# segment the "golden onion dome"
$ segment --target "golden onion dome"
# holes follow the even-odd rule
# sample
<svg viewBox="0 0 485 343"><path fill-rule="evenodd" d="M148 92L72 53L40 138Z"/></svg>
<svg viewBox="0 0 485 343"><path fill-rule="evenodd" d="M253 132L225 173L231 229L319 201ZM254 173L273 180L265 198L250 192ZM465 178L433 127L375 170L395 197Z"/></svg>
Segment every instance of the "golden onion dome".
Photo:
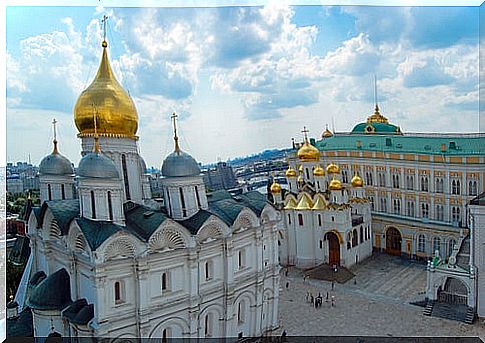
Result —
<svg viewBox="0 0 485 343"><path fill-rule="evenodd" d="M303 173L303 165L300 165L298 169L299 172L302 173Z"/></svg>
<svg viewBox="0 0 485 343"><path fill-rule="evenodd" d="M297 182L299 183L303 183L304 181L303 176L301 175L299 176L298 177Z"/></svg>
<svg viewBox="0 0 485 343"><path fill-rule="evenodd" d="M78 99L74 108L74 118L75 124L79 132L79 137L87 137L94 136L94 113L96 113L97 129L99 136L112 137L121 137L136 138L136 134L138 126L138 115L133 101L126 91L122 87L116 79L110 65L107 53L107 44L104 40L102 44L103 49L101 61L96 76L92 82L81 94Z"/></svg>
<svg viewBox="0 0 485 343"><path fill-rule="evenodd" d="M281 185L275 181L273 181L272 186L271 184L270 189L271 193L276 194L280 193L281 191Z"/></svg>
<svg viewBox="0 0 485 343"><path fill-rule="evenodd" d="M325 170L319 165L315 167L313 171L313 175L319 177L326 175L325 174Z"/></svg>
<svg viewBox="0 0 485 343"><path fill-rule="evenodd" d="M318 149L309 143L307 139L306 138L304 143L300 148L297 153L298 158L302 161L304 162L315 161L319 161L320 157L320 153Z"/></svg>
<svg viewBox="0 0 485 343"><path fill-rule="evenodd" d="M289 166L285 173L286 177L296 177L297 175L296 171L290 166Z"/></svg>
<svg viewBox="0 0 485 343"><path fill-rule="evenodd" d="M363 179L357 174L356 173L352 179L351 178L351 183L353 187L362 187L363 185Z"/></svg>
<svg viewBox="0 0 485 343"><path fill-rule="evenodd" d="M338 174L340 173L340 169L337 165L332 162L327 166L326 170L328 174Z"/></svg>
<svg viewBox="0 0 485 343"><path fill-rule="evenodd" d="M322 138L326 138L334 136L333 135L333 133L328 129L328 125L327 125L325 130L322 134Z"/></svg>
<svg viewBox="0 0 485 343"><path fill-rule="evenodd" d="M332 190L341 190L343 189L342 184L338 179L333 178L329 184L329 189Z"/></svg>

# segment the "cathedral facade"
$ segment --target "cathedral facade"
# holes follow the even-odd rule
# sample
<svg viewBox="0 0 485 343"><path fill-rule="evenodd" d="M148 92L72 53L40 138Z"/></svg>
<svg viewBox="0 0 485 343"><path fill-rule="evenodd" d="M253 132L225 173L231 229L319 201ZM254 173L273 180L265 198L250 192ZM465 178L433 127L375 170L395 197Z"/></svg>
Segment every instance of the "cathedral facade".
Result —
<svg viewBox="0 0 485 343"><path fill-rule="evenodd" d="M82 158L75 172L69 159L60 154L55 136L53 152L40 163L41 207L30 209L27 234L30 239L32 252L15 299L21 311L32 311L34 336L108 337L116 338L151 337L164 340L172 337L191 338L259 336L276 328L278 324L279 272L277 238L277 224L280 219L279 211L261 194L252 191L234 197L226 191L206 193L199 165L194 158L180 149L176 127L176 116L172 116L174 128L174 151L165 158L162 165L163 204L151 199L145 164L138 151L137 135L138 115L133 101L117 81L111 69L107 53L107 42L103 41L102 59L94 81L79 97L74 109L74 119L82 144Z"/></svg>

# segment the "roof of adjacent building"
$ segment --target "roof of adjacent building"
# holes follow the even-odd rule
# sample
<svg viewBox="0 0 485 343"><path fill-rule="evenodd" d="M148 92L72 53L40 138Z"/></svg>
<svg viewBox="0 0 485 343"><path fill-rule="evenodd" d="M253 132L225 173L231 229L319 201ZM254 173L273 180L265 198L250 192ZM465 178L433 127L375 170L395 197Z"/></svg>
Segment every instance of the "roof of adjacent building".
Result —
<svg viewBox="0 0 485 343"><path fill-rule="evenodd" d="M62 316L67 319L72 323L80 325L86 325L94 316L94 304L88 304L86 299L82 298L75 301L70 305L62 312Z"/></svg>
<svg viewBox="0 0 485 343"><path fill-rule="evenodd" d="M155 231L168 217L165 213L160 210L156 210L133 202L125 203L124 210L125 214L126 226L124 229L146 242Z"/></svg>
<svg viewBox="0 0 485 343"><path fill-rule="evenodd" d="M460 135L431 135L427 136L421 135L383 135L338 133L331 136L315 142L315 146L322 151L329 151L342 150L346 151L353 150L378 151L382 152L405 153L428 154L451 155L485 155L485 137L480 135L468 135L464 134ZM441 150L444 143L445 150Z"/></svg>
<svg viewBox="0 0 485 343"><path fill-rule="evenodd" d="M31 309L27 306L21 313L20 311L18 318L12 319L6 319L6 325L7 337L33 337L34 333L33 330L33 319Z"/></svg>
<svg viewBox="0 0 485 343"><path fill-rule="evenodd" d="M472 205L476 205L485 206L485 192L482 193L471 200L470 203Z"/></svg>
<svg viewBox="0 0 485 343"><path fill-rule="evenodd" d="M27 260L30 254L29 238L25 236L17 236L14 247L10 251L8 257L9 260L14 263L19 265L24 264Z"/></svg>
<svg viewBox="0 0 485 343"><path fill-rule="evenodd" d="M27 300L27 305L33 309L46 310L61 310L71 303L72 304L70 286L70 277L66 269L62 268L47 277L41 281L33 288L29 297Z"/></svg>
<svg viewBox="0 0 485 343"><path fill-rule="evenodd" d="M391 134L395 135L397 134L401 134L400 128L398 126L388 123L370 123L365 122L357 124L353 129L351 133L356 134L366 133L371 134Z"/></svg>
<svg viewBox="0 0 485 343"><path fill-rule="evenodd" d="M49 208L57 223L61 231L61 234L64 235L68 233L68 227L70 223L75 217L79 216L80 211L79 200L77 199L71 199L69 200L53 200L44 202L41 209L40 214L40 225L42 225L43 219L45 215L47 208Z"/></svg>
<svg viewBox="0 0 485 343"><path fill-rule="evenodd" d="M212 214L212 213L205 210L200 210L194 215L187 219L177 222L183 226L193 235L197 234L198 231L206 221Z"/></svg>

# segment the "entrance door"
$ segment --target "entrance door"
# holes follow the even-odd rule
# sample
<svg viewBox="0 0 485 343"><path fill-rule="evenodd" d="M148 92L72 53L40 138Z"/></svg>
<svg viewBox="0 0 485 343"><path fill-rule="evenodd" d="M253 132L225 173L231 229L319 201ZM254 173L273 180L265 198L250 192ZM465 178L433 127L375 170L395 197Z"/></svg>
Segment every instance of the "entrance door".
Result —
<svg viewBox="0 0 485 343"><path fill-rule="evenodd" d="M386 232L386 252L391 255L395 255L399 256L401 255L402 247L402 238L400 233L396 228L390 227Z"/></svg>
<svg viewBox="0 0 485 343"><path fill-rule="evenodd" d="M326 240L328 240L329 252L329 265L331 266L335 265L339 266L340 264L340 245L339 240L336 234L332 232L328 232L325 236Z"/></svg>

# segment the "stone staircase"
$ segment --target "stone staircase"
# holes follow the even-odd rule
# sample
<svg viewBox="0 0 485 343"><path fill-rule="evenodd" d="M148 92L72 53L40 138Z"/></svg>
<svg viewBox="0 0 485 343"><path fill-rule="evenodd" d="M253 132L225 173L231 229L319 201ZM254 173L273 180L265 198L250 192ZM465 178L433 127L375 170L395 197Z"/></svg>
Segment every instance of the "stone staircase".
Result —
<svg viewBox="0 0 485 343"><path fill-rule="evenodd" d="M423 311L423 315L443 318L451 320L460 321L469 324L473 324L475 317L475 312L474 308L461 304L451 304L443 302L428 301L427 305Z"/></svg>

